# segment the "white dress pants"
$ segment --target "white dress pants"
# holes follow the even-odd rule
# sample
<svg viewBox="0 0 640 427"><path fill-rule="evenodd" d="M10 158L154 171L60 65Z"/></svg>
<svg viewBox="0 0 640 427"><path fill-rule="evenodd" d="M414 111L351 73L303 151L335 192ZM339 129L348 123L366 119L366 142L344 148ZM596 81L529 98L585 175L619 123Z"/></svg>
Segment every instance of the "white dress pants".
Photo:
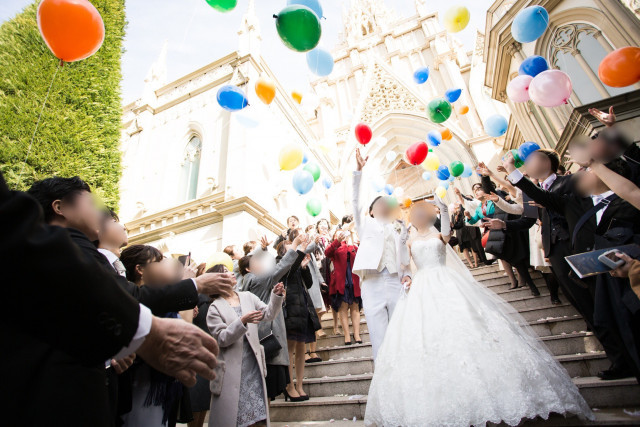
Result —
<svg viewBox="0 0 640 427"><path fill-rule="evenodd" d="M367 271L364 279L361 283L361 296L369 334L372 347L374 361L384 338L388 324L402 291L402 285L400 277L396 274L390 274L385 268L382 272L372 271Z"/></svg>

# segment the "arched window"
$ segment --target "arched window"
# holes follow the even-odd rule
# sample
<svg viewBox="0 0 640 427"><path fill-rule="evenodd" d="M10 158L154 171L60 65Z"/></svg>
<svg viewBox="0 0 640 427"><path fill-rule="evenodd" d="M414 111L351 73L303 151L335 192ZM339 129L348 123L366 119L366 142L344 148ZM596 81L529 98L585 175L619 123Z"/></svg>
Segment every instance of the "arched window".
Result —
<svg viewBox="0 0 640 427"><path fill-rule="evenodd" d="M551 66L566 72L572 79L574 95L577 99L578 105L587 104L633 90L633 87L623 88L616 88L605 86L598 77L597 73L598 67L603 58L613 49L609 43L603 36L600 30L591 25L584 23L572 23L558 27L552 38L549 54Z"/></svg>
<svg viewBox="0 0 640 427"><path fill-rule="evenodd" d="M187 201L195 199L197 195L197 188L202 144L200 139L197 135L193 135L190 139L184 151L181 166L181 170L179 190L179 197L180 201Z"/></svg>

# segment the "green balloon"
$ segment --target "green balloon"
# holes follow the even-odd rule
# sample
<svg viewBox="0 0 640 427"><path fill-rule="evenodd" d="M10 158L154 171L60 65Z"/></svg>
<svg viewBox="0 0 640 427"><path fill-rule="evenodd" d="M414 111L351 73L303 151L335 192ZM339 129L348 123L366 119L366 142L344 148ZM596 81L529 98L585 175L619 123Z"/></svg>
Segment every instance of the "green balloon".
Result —
<svg viewBox="0 0 640 427"><path fill-rule="evenodd" d="M396 208L398 205L399 204L397 199L393 196L387 196L386 199L387 202L389 207L394 208Z"/></svg>
<svg viewBox="0 0 640 427"><path fill-rule="evenodd" d="M285 46L295 51L302 52L306 52L312 50L318 45L322 31L321 25L318 17L312 9L302 5L292 5L283 9L278 15L274 15L276 22L277 31Z"/></svg>
<svg viewBox="0 0 640 427"><path fill-rule="evenodd" d="M218 11L223 12L228 12L233 10L237 5L237 0L206 0L207 3L213 8Z"/></svg>
<svg viewBox="0 0 640 427"><path fill-rule="evenodd" d="M514 158L515 162L515 167L518 168L522 167L524 164L524 163L520 157L517 149L513 149L511 150L510 150Z"/></svg>
<svg viewBox="0 0 640 427"><path fill-rule="evenodd" d="M306 209L309 214L310 215L314 217L318 216L321 213L322 209L322 203L317 199L313 198L308 201L306 205Z"/></svg>
<svg viewBox="0 0 640 427"><path fill-rule="evenodd" d="M464 171L464 165L462 162L458 161L452 161L449 167L452 176L457 177L461 175Z"/></svg>
<svg viewBox="0 0 640 427"><path fill-rule="evenodd" d="M313 176L314 182L317 182L321 175L321 171L319 166L317 164L313 163L307 163L303 169L308 172Z"/></svg>
<svg viewBox="0 0 640 427"><path fill-rule="evenodd" d="M452 107L450 103L446 99L442 98L436 98L429 102L427 108L427 112L431 121L435 123L441 123L447 120L450 116L452 111Z"/></svg>

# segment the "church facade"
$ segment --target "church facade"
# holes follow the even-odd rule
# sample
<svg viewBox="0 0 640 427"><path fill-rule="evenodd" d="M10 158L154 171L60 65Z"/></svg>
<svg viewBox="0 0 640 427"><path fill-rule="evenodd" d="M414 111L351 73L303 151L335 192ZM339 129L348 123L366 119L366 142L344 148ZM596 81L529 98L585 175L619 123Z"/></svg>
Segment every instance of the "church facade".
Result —
<svg viewBox="0 0 640 427"><path fill-rule="evenodd" d="M313 80L311 102L295 103L260 54L260 29L252 0L240 27L238 50L174 81L165 82L163 54L150 69L141 98L124 107L122 139L123 175L121 182L121 215L130 234L130 242L152 244L168 254L188 254L200 261L229 244L255 240L261 235L280 232L288 215L298 215L304 224L316 221L304 209L309 198L319 199L324 207L319 217L335 221L351 211L351 172L355 166L355 125L363 121L372 127L374 139L363 149L370 158L363 182L363 201L375 197L376 191L370 183L377 182L394 185L398 199L431 193L437 185L437 179L422 180L423 168L407 164L402 155L412 143L425 140L428 131L448 128L454 137L438 146L428 155L437 155L442 165L457 159L472 166L495 156L502 149L503 141L485 135L482 123L490 114L510 114L506 105L493 97L485 85L484 36L478 32L475 48L470 51L442 28L437 14L429 11L425 0L416 0L414 16L400 18L380 0L352 0L343 13L344 32L333 52L335 67L330 76ZM282 147L292 144L299 146L332 184L328 190L318 181L309 195L299 196L291 185L293 172L279 171L277 157ZM440 126L427 120L427 104L451 88L462 88L462 96L453 107L468 106L466 115L455 109L450 119ZM233 83L247 92L251 105L243 111L231 114L219 107L216 98L219 87ZM277 94L273 103L266 107L257 101L252 87L262 74L276 81ZM429 66L431 75L426 83L418 86L413 80L413 70ZM455 183L468 194L475 177ZM387 158L390 151L398 154L393 162ZM446 198L453 200L451 190Z"/></svg>

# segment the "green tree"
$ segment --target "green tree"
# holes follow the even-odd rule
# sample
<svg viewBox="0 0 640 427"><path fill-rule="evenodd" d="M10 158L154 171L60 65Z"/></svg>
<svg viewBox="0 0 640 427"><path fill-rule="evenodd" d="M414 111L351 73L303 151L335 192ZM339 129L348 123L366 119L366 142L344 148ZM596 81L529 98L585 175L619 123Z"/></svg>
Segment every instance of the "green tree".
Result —
<svg viewBox="0 0 640 427"><path fill-rule="evenodd" d="M106 32L104 44L95 55L85 60L66 64L58 71L26 164L24 162L42 104L59 62L47 48L39 33L36 19L37 1L13 19L0 26L0 168L12 189L18 184L20 171L24 168L18 189L25 190L36 180L52 176L79 176L90 184L92 188L109 206L118 206L118 186L121 170L119 145L121 125L121 58L125 24L124 0L91 0L102 15Z"/></svg>

